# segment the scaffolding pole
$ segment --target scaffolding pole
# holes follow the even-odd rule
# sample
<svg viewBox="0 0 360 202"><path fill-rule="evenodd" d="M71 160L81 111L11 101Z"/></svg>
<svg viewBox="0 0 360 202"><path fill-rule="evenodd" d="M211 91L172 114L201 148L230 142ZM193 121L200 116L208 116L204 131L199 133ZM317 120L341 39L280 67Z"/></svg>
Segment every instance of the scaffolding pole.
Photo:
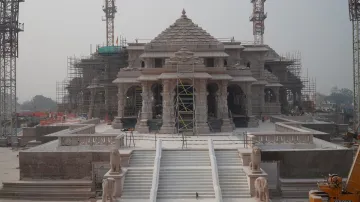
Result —
<svg viewBox="0 0 360 202"><path fill-rule="evenodd" d="M17 104L16 87L16 60L18 56L18 33L24 30L24 24L18 22L19 14L19 4L24 0L2 0L0 3L0 134L2 138L6 138L14 147L17 143L17 121L16 108Z"/></svg>
<svg viewBox="0 0 360 202"><path fill-rule="evenodd" d="M353 119L353 130L357 132L358 131L357 127L359 123L360 117L360 112L359 114L360 106L360 90L359 86L360 76L360 51L359 53L360 45L360 0L349 0L349 17L352 24L353 47L353 99L354 107L353 114L354 112Z"/></svg>
<svg viewBox="0 0 360 202"><path fill-rule="evenodd" d="M177 129L178 135L182 135L183 143L182 148L187 147L187 136L197 134L196 119L195 89L194 86L195 79L194 76L194 71L195 63L189 67L181 64L177 64L177 71L176 94L176 119Z"/></svg>

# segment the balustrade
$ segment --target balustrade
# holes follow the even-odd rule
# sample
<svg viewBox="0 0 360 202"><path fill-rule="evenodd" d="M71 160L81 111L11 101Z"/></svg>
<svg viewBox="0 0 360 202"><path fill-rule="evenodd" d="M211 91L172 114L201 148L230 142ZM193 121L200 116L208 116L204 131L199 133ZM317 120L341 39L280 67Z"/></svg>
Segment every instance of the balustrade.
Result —
<svg viewBox="0 0 360 202"><path fill-rule="evenodd" d="M59 146L106 146L115 145L116 143L116 139L117 135L115 134L80 134L76 135L67 134L59 136Z"/></svg>

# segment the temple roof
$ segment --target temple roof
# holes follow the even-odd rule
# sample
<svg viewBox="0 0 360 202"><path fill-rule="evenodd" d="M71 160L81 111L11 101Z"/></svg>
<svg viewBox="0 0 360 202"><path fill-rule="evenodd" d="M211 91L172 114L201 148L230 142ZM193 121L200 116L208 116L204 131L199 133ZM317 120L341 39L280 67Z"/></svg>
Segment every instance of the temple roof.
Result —
<svg viewBox="0 0 360 202"><path fill-rule="evenodd" d="M174 24L173 24L161 33L154 39L149 44L184 44L182 45L189 44L207 44L216 45L220 43L220 42L208 33L203 29L197 25L193 23L193 21L186 16L185 10L183 10L182 15L179 19L176 20Z"/></svg>

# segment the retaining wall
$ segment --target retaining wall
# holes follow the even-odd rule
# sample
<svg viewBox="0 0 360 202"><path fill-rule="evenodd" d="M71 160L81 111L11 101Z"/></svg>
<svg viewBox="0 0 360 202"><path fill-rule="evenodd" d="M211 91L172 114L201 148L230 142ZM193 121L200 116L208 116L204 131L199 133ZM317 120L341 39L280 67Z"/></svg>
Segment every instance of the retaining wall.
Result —
<svg viewBox="0 0 360 202"><path fill-rule="evenodd" d="M20 180L33 179L92 179L92 164L96 162L110 162L110 155L109 151L83 152L35 152L19 151ZM127 167L130 156L129 152L121 155L122 159L122 166Z"/></svg>
<svg viewBox="0 0 360 202"><path fill-rule="evenodd" d="M262 151L262 162L270 162L279 161L279 177L284 178L320 178L326 176L330 173L334 173L338 174L343 177L347 177L351 167L353 159L353 151L346 149L329 150L325 149L321 149L317 150L298 150Z"/></svg>

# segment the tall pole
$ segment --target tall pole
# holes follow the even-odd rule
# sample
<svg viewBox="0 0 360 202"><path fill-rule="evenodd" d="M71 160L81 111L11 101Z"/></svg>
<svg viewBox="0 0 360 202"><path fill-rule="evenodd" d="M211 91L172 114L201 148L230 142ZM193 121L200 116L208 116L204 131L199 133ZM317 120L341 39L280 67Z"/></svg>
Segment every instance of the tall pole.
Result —
<svg viewBox="0 0 360 202"><path fill-rule="evenodd" d="M360 118L359 115L360 103L359 80L360 64L359 62L360 54L359 50L360 46L360 35L359 31L360 25L359 27L360 11L360 0L349 0L349 17L352 24L353 49L353 100L354 104L353 119L353 126L354 132L357 132L357 127L359 123Z"/></svg>
<svg viewBox="0 0 360 202"><path fill-rule="evenodd" d="M257 44L262 44L264 43L264 39L263 34L264 36L265 24L264 24L266 17L267 19L267 15L264 11L264 5L266 0L251 0L251 2L253 5L253 12L251 16L250 17L250 21L253 22L253 27L254 43Z"/></svg>
<svg viewBox="0 0 360 202"><path fill-rule="evenodd" d="M23 31L24 25L18 22L19 14L19 3L25 0L1 0L0 3L0 133L3 138L11 138L12 145L17 144L17 124L16 107L17 103L16 90L16 59L18 56L18 33Z"/></svg>
<svg viewBox="0 0 360 202"><path fill-rule="evenodd" d="M104 3L103 10L105 14L105 18L104 21L106 21L106 45L109 46L114 46L114 23L115 15L117 12L117 8L115 4L116 3L115 0L104 0Z"/></svg>

